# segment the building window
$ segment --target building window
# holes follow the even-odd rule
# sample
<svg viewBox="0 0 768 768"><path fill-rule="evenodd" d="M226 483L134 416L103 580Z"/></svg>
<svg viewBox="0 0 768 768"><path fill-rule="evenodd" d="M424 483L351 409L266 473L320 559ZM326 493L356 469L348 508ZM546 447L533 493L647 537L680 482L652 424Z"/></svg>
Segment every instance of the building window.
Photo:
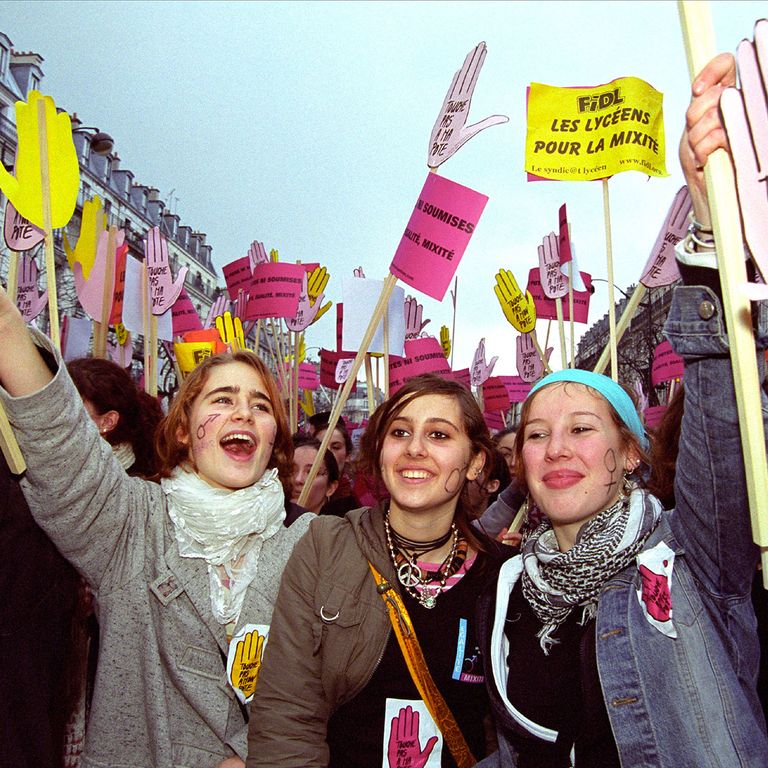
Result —
<svg viewBox="0 0 768 768"><path fill-rule="evenodd" d="M7 70L8 58L8 51L4 47L0 46L0 76L4 76Z"/></svg>
<svg viewBox="0 0 768 768"><path fill-rule="evenodd" d="M31 90L39 90L40 84L40 79L36 74L32 74L31 77Z"/></svg>

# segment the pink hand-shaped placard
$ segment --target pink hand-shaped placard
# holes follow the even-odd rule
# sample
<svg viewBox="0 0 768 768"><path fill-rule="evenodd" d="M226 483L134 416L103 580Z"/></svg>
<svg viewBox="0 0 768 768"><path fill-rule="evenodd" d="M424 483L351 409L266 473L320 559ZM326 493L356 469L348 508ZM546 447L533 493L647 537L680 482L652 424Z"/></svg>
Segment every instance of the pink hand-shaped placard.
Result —
<svg viewBox="0 0 768 768"><path fill-rule="evenodd" d="M468 118L472 96L487 53L485 42L480 42L473 50L468 53L460 70L456 72L431 133L428 154L428 166L435 169L458 151L467 141L486 128L494 125L508 122L508 117L499 115L490 116L481 121L469 126L465 125Z"/></svg>
<svg viewBox="0 0 768 768"><path fill-rule="evenodd" d="M203 324L203 329L209 329L214 327L216 317L222 316L225 312L229 310L229 301L226 294L222 293L214 300ZM235 314L239 317L242 317L239 312Z"/></svg>
<svg viewBox="0 0 768 768"><path fill-rule="evenodd" d="M248 251L248 256L251 273L257 265L268 263L270 259L267 254L263 243L258 241L253 241Z"/></svg>
<svg viewBox="0 0 768 768"><path fill-rule="evenodd" d="M485 360L485 340L483 337L480 341L474 356L470 376L472 385L479 388L491 375L499 356L494 356L488 364Z"/></svg>
<svg viewBox="0 0 768 768"><path fill-rule="evenodd" d="M552 232L542 240L542 245L538 247L539 265L542 288L546 297L552 299L561 298L568 293L568 285L565 276L561 270L560 265L558 238L556 233Z"/></svg>
<svg viewBox="0 0 768 768"><path fill-rule="evenodd" d="M361 265L360 267L354 268L353 271L353 276L359 278L365 278L364 270L363 269Z"/></svg>
<svg viewBox="0 0 768 768"><path fill-rule="evenodd" d="M410 706L400 709L399 714L392 718L387 754L390 768L423 768L438 740L436 736L429 738L422 750L419 731L420 713L414 710Z"/></svg>
<svg viewBox="0 0 768 768"><path fill-rule="evenodd" d="M12 203L8 201L5 209L3 231L6 244L9 249L16 252L30 251L44 240L44 231L30 222L15 210Z"/></svg>
<svg viewBox="0 0 768 768"><path fill-rule="evenodd" d="M736 183L746 243L763 281L768 280L768 181L765 176L768 171L768 106L763 84L768 80L768 20L762 19L755 24L754 44L747 40L742 40L737 49L737 61L742 89L728 88L721 94L720 107L728 137L736 178ZM754 300L768 298L768 286L751 284L749 297Z"/></svg>
<svg viewBox="0 0 768 768"><path fill-rule="evenodd" d="M687 186L683 186L676 194L640 278L640 282L647 287L651 288L671 284L680 277L674 253L675 246L685 235L692 205Z"/></svg>
<svg viewBox="0 0 768 768"><path fill-rule="evenodd" d="M421 337L423 329L430 321L429 319L422 321L423 307L413 296L406 296L404 304L405 334L405 341L413 340Z"/></svg>
<svg viewBox="0 0 768 768"><path fill-rule="evenodd" d="M295 317L291 318L286 318L285 322L289 330L296 332L303 331L313 323L322 303L324 296L324 292L319 294L314 304L311 303L308 291L308 274L304 272L298 306Z"/></svg>
<svg viewBox="0 0 768 768"><path fill-rule="evenodd" d="M171 307L180 295L188 271L188 267L181 267L175 281L173 279L170 266L167 239L161 235L159 227L154 227L149 230L147 238L144 242L146 263L152 314L157 315L163 315Z"/></svg>
<svg viewBox="0 0 768 768"><path fill-rule="evenodd" d="M531 383L539 380L543 375L545 371L545 364L542 360L533 337L533 332L520 334L516 340L516 365L519 376L524 382ZM553 348L547 347L545 354L547 363L551 355Z"/></svg>
<svg viewBox="0 0 768 768"><path fill-rule="evenodd" d="M48 295L47 289L40 293L38 286L38 271L35 259L26 253L22 255L17 289L16 304L25 321L29 322L38 316L46 304Z"/></svg>

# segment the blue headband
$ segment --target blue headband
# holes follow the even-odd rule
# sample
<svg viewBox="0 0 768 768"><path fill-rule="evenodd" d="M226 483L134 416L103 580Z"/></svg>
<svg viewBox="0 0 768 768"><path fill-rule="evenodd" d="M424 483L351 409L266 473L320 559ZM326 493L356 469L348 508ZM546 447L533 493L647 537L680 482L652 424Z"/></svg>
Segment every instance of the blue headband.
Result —
<svg viewBox="0 0 768 768"><path fill-rule="evenodd" d="M528 397L547 385L559 382L576 382L590 387L602 395L613 408L621 420L638 439L642 448L648 451L649 442L642 423L632 400L620 385L607 376L589 371L578 369L564 369L547 375L532 386Z"/></svg>

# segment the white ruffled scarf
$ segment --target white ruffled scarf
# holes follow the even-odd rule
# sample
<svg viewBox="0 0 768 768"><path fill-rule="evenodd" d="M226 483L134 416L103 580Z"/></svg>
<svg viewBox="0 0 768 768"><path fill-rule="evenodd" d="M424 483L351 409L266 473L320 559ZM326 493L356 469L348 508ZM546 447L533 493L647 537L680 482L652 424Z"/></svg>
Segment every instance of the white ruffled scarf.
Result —
<svg viewBox="0 0 768 768"><path fill-rule="evenodd" d="M211 601L214 617L222 626L238 620L247 589L255 576L262 544L282 529L285 516L283 488L277 476L277 469L268 470L254 485L234 491L214 488L188 469L177 467L170 478L161 479L161 487L166 496L169 516L174 524L180 555L184 557L204 559L208 566Z"/></svg>
<svg viewBox="0 0 768 768"><path fill-rule="evenodd" d="M122 468L127 471L135 462L135 455L130 443L126 442L111 446L114 454Z"/></svg>

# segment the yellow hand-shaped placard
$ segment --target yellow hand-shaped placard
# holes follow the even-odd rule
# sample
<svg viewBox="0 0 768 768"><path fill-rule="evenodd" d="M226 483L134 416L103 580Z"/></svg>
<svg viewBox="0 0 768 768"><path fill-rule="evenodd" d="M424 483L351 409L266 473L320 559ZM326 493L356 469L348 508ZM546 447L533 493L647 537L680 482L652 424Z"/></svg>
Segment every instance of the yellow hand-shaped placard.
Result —
<svg viewBox="0 0 768 768"><path fill-rule="evenodd" d="M230 643L227 668L229 681L241 703L247 703L252 699L255 691L260 670L268 627L264 625L258 625L248 624L233 637Z"/></svg>
<svg viewBox="0 0 768 768"><path fill-rule="evenodd" d="M451 348L451 343L450 334L449 330L447 326L441 326L440 335L440 341L443 353L447 360L450 356Z"/></svg>
<svg viewBox="0 0 768 768"><path fill-rule="evenodd" d="M307 291L311 306L315 304L318 299L322 302L324 296L324 292L330 278L330 275L324 266L319 266L312 271L308 276ZM313 324L328 311L332 305L332 302L328 302L319 308L312 322Z"/></svg>
<svg viewBox="0 0 768 768"><path fill-rule="evenodd" d="M72 248L65 232L64 235L64 247L70 268L74 270L74 265L77 261L81 264L83 279L88 280L95 261L99 236L107 227L107 217L103 210L101 198L97 194L92 199L85 202L83 206L80 233L76 246Z"/></svg>
<svg viewBox="0 0 768 768"><path fill-rule="evenodd" d="M313 394L311 390L303 390L303 394L302 399L298 402L307 417L313 416L315 412Z"/></svg>
<svg viewBox="0 0 768 768"><path fill-rule="evenodd" d="M67 224L75 210L79 186L79 165L72 137L71 119L66 112L57 113L53 99L36 91L30 91L27 102L15 102L18 144L14 177L0 163L0 188L10 200L18 213L40 228L61 228ZM44 221L43 204L43 174L44 170L48 180L51 222ZM41 143L43 136L48 158L47 169L41 167Z"/></svg>
<svg viewBox="0 0 768 768"><path fill-rule="evenodd" d="M242 323L239 317L233 317L229 311L226 311L223 316L216 317L215 323L223 342L230 345L231 350L245 349L245 343Z"/></svg>
<svg viewBox="0 0 768 768"><path fill-rule="evenodd" d="M528 333L534 329L536 321L536 310L532 295L527 290L524 296L511 271L502 268L496 275L496 283L494 291L506 318L520 333Z"/></svg>
<svg viewBox="0 0 768 768"><path fill-rule="evenodd" d="M271 261L275 263L279 261L279 254L277 249L271 249L270 253L270 257Z"/></svg>

